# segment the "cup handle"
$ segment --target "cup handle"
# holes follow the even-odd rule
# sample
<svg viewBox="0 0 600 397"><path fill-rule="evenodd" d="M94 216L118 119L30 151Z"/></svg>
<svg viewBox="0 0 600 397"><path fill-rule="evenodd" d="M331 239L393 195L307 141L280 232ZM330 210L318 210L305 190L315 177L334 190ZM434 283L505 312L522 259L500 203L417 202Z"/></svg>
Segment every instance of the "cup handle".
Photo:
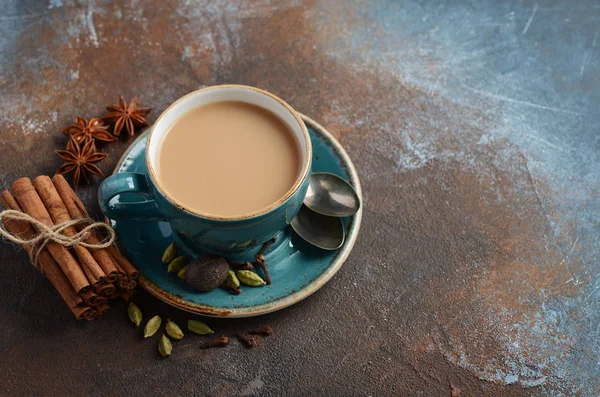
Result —
<svg viewBox="0 0 600 397"><path fill-rule="evenodd" d="M148 183L146 175L137 173L125 172L111 175L102 182L98 191L98 199L101 210L108 218L118 220L123 219L141 221L159 221L166 219L159 210L156 202L152 197L152 192ZM125 193L135 193L148 199L142 201L130 202L123 202L119 201L111 203L109 202L116 196Z"/></svg>

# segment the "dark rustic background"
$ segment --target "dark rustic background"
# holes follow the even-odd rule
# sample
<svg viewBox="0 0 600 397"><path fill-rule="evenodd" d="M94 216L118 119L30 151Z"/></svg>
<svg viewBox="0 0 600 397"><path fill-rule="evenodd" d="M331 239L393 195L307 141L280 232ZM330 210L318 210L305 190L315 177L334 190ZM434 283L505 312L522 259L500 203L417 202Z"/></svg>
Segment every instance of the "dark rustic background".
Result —
<svg viewBox="0 0 600 397"><path fill-rule="evenodd" d="M251 325L271 324L276 333L259 349L248 351L236 344L226 349L201 351L197 337L185 337L168 360L159 359L155 341L144 341L128 321L124 304L116 307L98 322L76 323L51 286L28 264L27 255L6 244L0 245L0 396L223 396L238 395L283 396L600 396L600 285L598 264L600 257L600 4L596 1L393 1L336 1L198 0L138 1L0 0L0 187L5 188L17 177L52 173L61 163L52 151L66 144L61 129L79 115L90 117L102 114L104 105L137 95L153 108L151 122L175 99L206 84L241 83L269 90L327 127L349 151L363 181L365 211L362 229L351 257L332 281L312 297L282 312L254 319L209 321L215 328L230 334ZM141 292L137 301L146 314L158 313L183 323L190 317ZM111 156L101 167L108 174L128 144L124 141L106 147ZM94 186L79 192L98 215Z"/></svg>

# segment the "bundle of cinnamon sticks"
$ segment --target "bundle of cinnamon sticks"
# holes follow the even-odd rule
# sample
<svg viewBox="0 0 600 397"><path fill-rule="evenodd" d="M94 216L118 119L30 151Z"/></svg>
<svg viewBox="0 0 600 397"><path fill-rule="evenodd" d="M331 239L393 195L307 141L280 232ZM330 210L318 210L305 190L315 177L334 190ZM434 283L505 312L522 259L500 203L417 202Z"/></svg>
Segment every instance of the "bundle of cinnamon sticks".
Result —
<svg viewBox="0 0 600 397"><path fill-rule="evenodd" d="M106 248L87 248L80 245L69 248L50 240L39 253L36 265L54 286L77 319L92 320L109 310L108 300L120 297L126 300L130 298L137 284L138 272L113 244ZM33 184L29 178L22 178L16 181L0 195L0 202L8 209L20 211L34 218L49 227L61 224L73 219L89 218L89 214L79 198L62 175L56 175L52 178L44 176L35 177ZM4 221L4 227L13 235L25 240L31 240L41 231L27 221L10 219ZM62 230L63 235L72 237L85 226L77 224ZM89 244L98 245L104 237L91 233L84 242ZM30 255L39 248L28 245L22 246Z"/></svg>

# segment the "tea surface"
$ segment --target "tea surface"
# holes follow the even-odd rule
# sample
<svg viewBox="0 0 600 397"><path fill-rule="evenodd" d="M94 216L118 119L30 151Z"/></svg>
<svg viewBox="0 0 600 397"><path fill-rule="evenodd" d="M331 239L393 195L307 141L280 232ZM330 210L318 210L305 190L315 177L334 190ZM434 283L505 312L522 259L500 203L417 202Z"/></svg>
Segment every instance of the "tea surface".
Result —
<svg viewBox="0 0 600 397"><path fill-rule="evenodd" d="M197 211L217 216L234 216L248 214L266 207L283 197L296 181L301 165L298 142L289 127L278 117L269 111L255 105L236 101L224 101L205 105L187 112L176 121L162 139L158 156L158 177L166 191L183 204Z"/></svg>

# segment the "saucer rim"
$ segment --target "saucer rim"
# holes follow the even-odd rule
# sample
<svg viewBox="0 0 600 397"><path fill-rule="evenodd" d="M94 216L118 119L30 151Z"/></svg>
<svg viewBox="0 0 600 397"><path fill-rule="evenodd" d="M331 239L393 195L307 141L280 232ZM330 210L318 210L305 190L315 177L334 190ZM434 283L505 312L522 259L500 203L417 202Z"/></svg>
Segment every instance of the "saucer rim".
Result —
<svg viewBox="0 0 600 397"><path fill-rule="evenodd" d="M345 150L335 137L320 124L311 118L297 111L303 121L325 137L342 159L342 165L346 170L354 187L358 194L361 204L359 211L351 219L345 243L339 248L336 256L331 260L330 265L313 281L299 290L288 295L269 302L254 306L230 308L215 308L214 306L192 303L168 292L153 283L140 273L138 280L139 285L152 295L170 305L191 313L212 317L244 318L262 315L281 310L301 301L316 292L328 282L340 269L350 254L357 239L361 224L364 204L361 184L357 172L351 159ZM117 173L127 159L132 149L138 140L143 139L143 132L128 148L119 159L112 173Z"/></svg>

